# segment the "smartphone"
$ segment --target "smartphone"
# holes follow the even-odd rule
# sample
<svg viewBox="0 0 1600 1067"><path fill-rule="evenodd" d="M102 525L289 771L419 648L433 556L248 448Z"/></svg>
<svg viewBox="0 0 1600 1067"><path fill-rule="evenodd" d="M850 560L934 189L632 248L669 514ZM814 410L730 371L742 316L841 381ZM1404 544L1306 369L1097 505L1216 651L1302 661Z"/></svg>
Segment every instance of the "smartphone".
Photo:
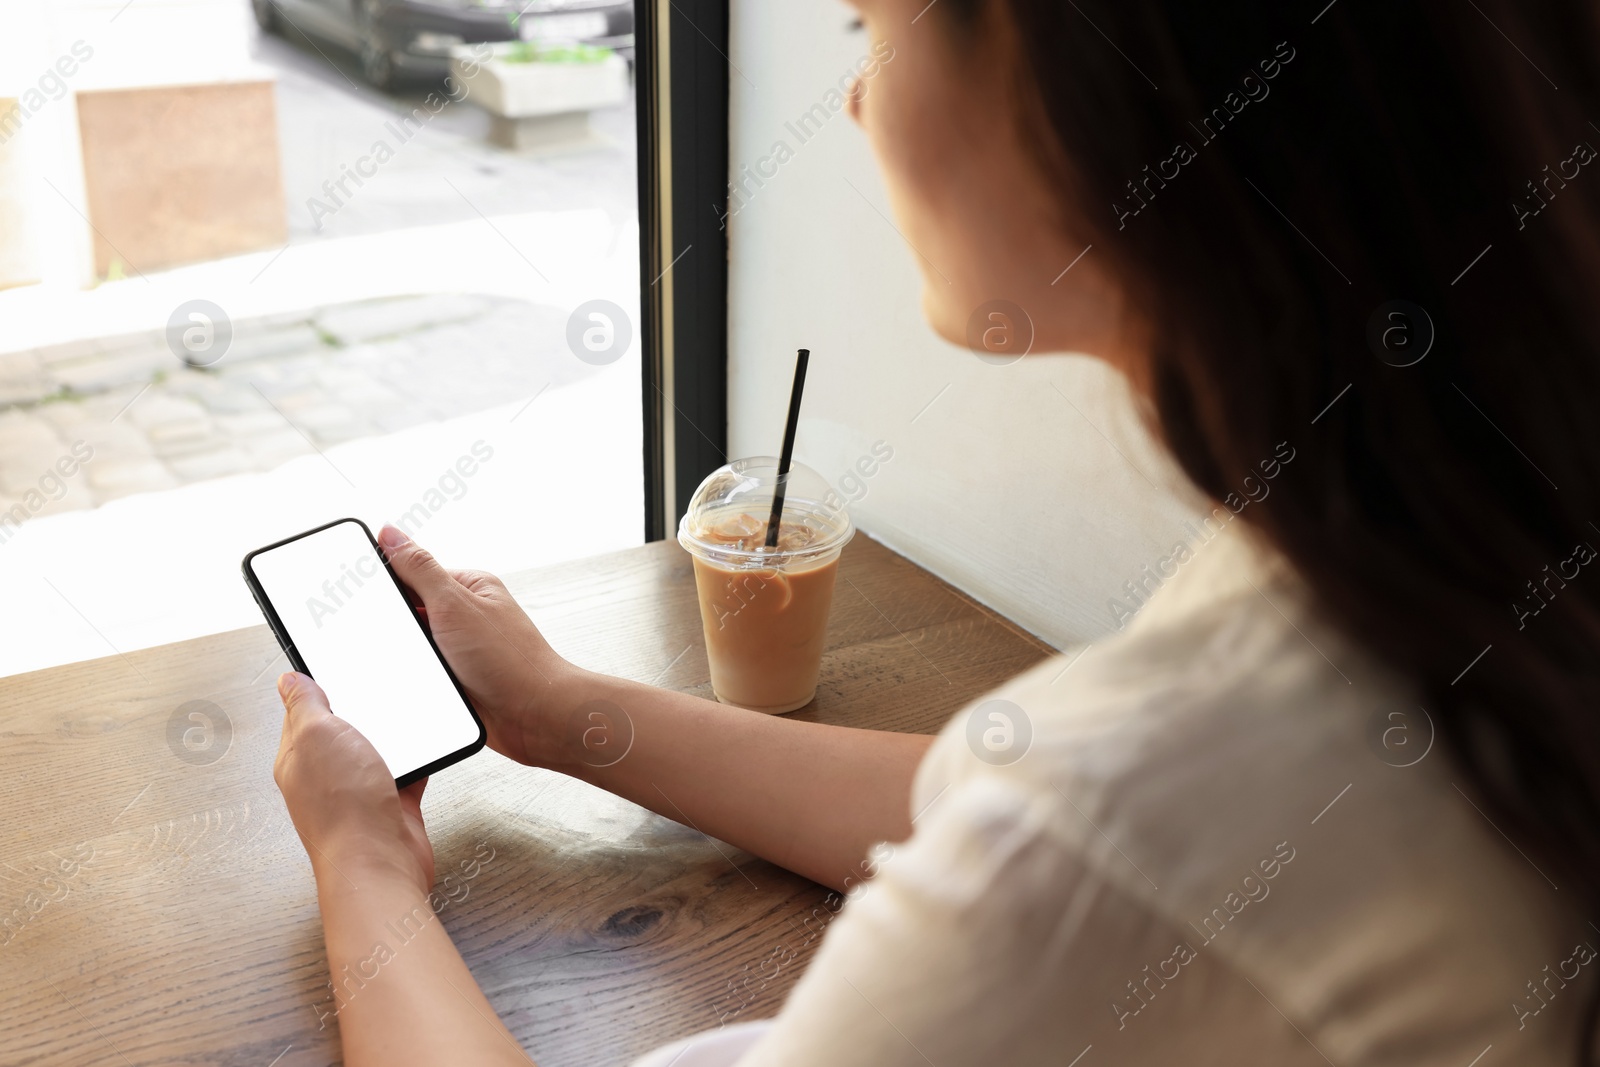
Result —
<svg viewBox="0 0 1600 1067"><path fill-rule="evenodd" d="M326 693L332 713L351 723L375 746L399 788L466 758L484 747L487 731L383 555L369 528L359 519L345 517L247 553L242 563L243 577L293 667L315 679Z"/></svg>

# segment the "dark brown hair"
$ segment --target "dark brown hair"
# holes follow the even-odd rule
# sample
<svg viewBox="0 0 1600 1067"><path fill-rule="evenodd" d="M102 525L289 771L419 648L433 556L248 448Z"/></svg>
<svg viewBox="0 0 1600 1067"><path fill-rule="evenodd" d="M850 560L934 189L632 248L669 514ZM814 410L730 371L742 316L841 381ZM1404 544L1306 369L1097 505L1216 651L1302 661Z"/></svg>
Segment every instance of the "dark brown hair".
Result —
<svg viewBox="0 0 1600 1067"><path fill-rule="evenodd" d="M1600 889L1600 567L1570 573L1600 546L1600 253L1600 126L1600 30L1593 2L1268 3L1262 0L1200 4L1138 0L945 0L943 15L958 34L999 26L1018 44L1024 130L1058 188L1071 226L1111 268L1155 332L1148 362L1128 370L1154 427L1192 481L1220 502L1286 440L1299 456L1247 518L1291 560L1335 623L1420 685L1425 705L1480 804L1530 854L1574 876L1595 903Z"/></svg>

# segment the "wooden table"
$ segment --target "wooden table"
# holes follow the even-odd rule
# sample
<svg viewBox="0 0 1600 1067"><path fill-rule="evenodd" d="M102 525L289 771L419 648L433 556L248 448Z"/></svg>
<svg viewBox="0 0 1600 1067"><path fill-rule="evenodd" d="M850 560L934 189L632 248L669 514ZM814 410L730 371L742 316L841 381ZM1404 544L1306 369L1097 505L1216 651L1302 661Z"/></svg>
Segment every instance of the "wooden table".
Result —
<svg viewBox="0 0 1600 1067"><path fill-rule="evenodd" d="M297 1065L338 1063L336 1022L319 1027L330 993L311 870L270 775L283 715L273 685L285 665L265 625L0 680L0 766L5 773L0 892L0 1064ZM544 1067L619 1066L662 1042L728 1022L774 1015L817 944L829 895L824 888L568 777L520 767L487 750L433 780L424 806L447 902L439 915L505 1022ZM797 717L885 729L931 733L966 702L1047 654L1048 647L876 542L857 536L842 559L818 698ZM711 695L689 559L675 543L665 542L513 576L508 584L560 653L593 669ZM492 852L493 858L467 879L459 863Z"/></svg>

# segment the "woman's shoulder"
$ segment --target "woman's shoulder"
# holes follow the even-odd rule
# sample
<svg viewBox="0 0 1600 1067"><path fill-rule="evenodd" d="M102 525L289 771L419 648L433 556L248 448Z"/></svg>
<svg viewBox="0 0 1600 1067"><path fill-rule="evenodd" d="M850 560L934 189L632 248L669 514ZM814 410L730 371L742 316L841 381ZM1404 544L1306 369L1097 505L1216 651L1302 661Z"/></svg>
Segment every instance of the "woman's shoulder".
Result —
<svg viewBox="0 0 1600 1067"><path fill-rule="evenodd" d="M1321 619L1290 569L1257 542L1219 540L1189 561L1120 633L1051 658L964 709L948 724L919 771L912 810L926 810L963 784L996 777L1033 799L1055 848L1189 937L1190 948L1251 976L1293 1016L1319 1027L1318 1013L1361 1002L1374 982L1385 983L1415 1021L1385 1034L1381 1011L1362 1024L1374 1041L1399 1040L1422 1024L1455 1026L1464 1043L1519 1029L1515 1006L1538 1010L1523 985L1598 936L1565 906L1547 874L1511 845L1473 801L1436 736L1437 725L1408 682Z"/></svg>
<svg viewBox="0 0 1600 1067"><path fill-rule="evenodd" d="M1367 711L1417 709L1409 686L1318 618L1293 570L1248 531L1236 525L1196 548L1171 578L1132 615L1124 629L1053 655L962 710L946 725L919 778L919 795L926 801L942 784L977 774L996 773L1059 793L1071 782L1074 801L1113 791L1122 800L1157 806L1168 796L1187 806L1238 793L1243 781L1200 773L1226 767L1259 775L1290 759L1300 771L1287 785L1314 791L1312 770L1337 771L1360 755L1355 724Z"/></svg>

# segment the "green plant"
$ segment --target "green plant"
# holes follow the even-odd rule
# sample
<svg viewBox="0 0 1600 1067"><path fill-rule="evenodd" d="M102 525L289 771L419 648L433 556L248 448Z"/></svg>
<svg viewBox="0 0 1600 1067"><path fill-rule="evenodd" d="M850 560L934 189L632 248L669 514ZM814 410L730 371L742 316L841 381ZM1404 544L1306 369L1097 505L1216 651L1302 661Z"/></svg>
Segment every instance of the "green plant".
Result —
<svg viewBox="0 0 1600 1067"><path fill-rule="evenodd" d="M84 395L77 392L70 385L61 385L58 389L39 398L31 404L24 403L15 406L23 408L65 402L81 402L85 399Z"/></svg>
<svg viewBox="0 0 1600 1067"><path fill-rule="evenodd" d="M509 63L599 63L614 53L612 49L588 44L532 41L520 41L512 44L496 57L502 61Z"/></svg>

